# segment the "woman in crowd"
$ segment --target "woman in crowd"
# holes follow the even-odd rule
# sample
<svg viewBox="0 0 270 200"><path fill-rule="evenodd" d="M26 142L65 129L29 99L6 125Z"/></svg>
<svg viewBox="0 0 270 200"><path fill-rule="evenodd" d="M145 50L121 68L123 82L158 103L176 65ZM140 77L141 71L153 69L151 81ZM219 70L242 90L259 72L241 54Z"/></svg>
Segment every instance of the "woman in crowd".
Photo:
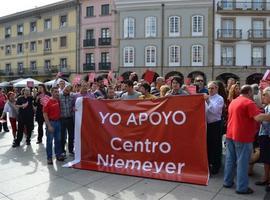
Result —
<svg viewBox="0 0 270 200"><path fill-rule="evenodd" d="M12 130L12 132L14 140L16 139L17 129L17 124L18 110L15 104L16 102L16 98L15 100L16 94L13 92L8 92L7 97L8 97L8 101L5 104L4 109L1 118L2 121L4 119L7 113L9 113L9 119L11 124Z"/></svg>
<svg viewBox="0 0 270 200"><path fill-rule="evenodd" d="M44 122L43 113L43 107L46 102L44 101L46 97L47 95L47 97L51 96L49 92L47 90L44 84L40 84L38 87L38 92L34 100L34 106L36 106L36 113L35 120L37 121L38 125L38 135L37 142L35 143L39 144L42 143L42 138L44 133L43 126Z"/></svg>
<svg viewBox="0 0 270 200"><path fill-rule="evenodd" d="M167 92L166 96L184 96L189 94L184 90L182 89L181 88L183 84L183 80L182 78L178 76L174 76L171 80L171 90Z"/></svg>
<svg viewBox="0 0 270 200"><path fill-rule="evenodd" d="M236 98L240 95L240 88L238 84L234 84L230 87L228 95L228 106L232 100Z"/></svg>

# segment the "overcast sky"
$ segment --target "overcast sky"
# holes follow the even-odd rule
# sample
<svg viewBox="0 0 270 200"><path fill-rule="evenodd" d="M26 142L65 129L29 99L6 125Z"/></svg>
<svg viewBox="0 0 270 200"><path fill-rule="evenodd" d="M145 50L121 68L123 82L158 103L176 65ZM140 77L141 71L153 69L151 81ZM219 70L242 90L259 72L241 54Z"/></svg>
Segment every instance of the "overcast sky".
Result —
<svg viewBox="0 0 270 200"><path fill-rule="evenodd" d="M0 3L1 4L0 9L0 17L3 16L26 10L31 9L37 7L43 6L49 4L61 1L62 0L6 0L8 1L1 0Z"/></svg>

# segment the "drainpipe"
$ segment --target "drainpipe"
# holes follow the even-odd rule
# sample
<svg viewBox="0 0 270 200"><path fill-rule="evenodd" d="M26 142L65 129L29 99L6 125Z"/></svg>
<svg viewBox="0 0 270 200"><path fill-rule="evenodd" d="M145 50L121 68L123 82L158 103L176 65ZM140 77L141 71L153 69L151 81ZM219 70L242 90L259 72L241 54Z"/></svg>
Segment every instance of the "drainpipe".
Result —
<svg viewBox="0 0 270 200"><path fill-rule="evenodd" d="M80 51L81 47L80 49L81 39L81 4L79 0L77 0L77 6L76 4L77 10L77 22L78 22L76 26L76 38L77 36L76 41L76 66L77 64L76 69L76 73L81 73L80 61L80 57L81 53Z"/></svg>
<svg viewBox="0 0 270 200"><path fill-rule="evenodd" d="M215 32L216 34L215 27L216 29L215 22L215 7L216 3L215 5L215 0L213 0L213 4L212 7L213 5L212 12L213 12L212 15L212 24L213 22L212 29L213 29L212 32L212 80L215 80L214 76L215 58Z"/></svg>
<svg viewBox="0 0 270 200"><path fill-rule="evenodd" d="M164 13L164 9L165 5L163 3L161 6L161 76L165 75L164 74L164 17L165 17Z"/></svg>

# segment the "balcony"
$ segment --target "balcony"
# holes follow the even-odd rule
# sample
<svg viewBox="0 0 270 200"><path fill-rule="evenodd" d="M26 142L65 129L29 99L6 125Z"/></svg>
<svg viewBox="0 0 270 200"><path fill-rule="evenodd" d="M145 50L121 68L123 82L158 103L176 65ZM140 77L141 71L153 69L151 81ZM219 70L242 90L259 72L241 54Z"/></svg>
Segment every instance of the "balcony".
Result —
<svg viewBox="0 0 270 200"><path fill-rule="evenodd" d="M219 1L217 4L217 13L224 14L231 14L233 13L235 15L246 15L255 14L253 15L260 14L265 14L270 13L270 2L260 1L253 1L249 2L245 1L241 1L237 2L233 1Z"/></svg>
<svg viewBox="0 0 270 200"><path fill-rule="evenodd" d="M270 41L270 30L262 29L250 29L248 32L248 40L250 41L259 42L263 42Z"/></svg>
<svg viewBox="0 0 270 200"><path fill-rule="evenodd" d="M235 57L221 57L221 65L224 66L235 66Z"/></svg>
<svg viewBox="0 0 270 200"><path fill-rule="evenodd" d="M83 47L95 47L95 39L86 39L84 40L83 41Z"/></svg>
<svg viewBox="0 0 270 200"><path fill-rule="evenodd" d="M10 34L6 34L5 37L6 38L10 38L11 35Z"/></svg>
<svg viewBox="0 0 270 200"><path fill-rule="evenodd" d="M233 42L238 41L242 39L242 30L240 29L218 29L217 32L217 40L225 42Z"/></svg>
<svg viewBox="0 0 270 200"><path fill-rule="evenodd" d="M99 38L99 46L106 46L111 45L111 38L109 37L107 38Z"/></svg>
<svg viewBox="0 0 270 200"><path fill-rule="evenodd" d="M14 75L13 71L9 70L5 70L4 74L6 75L4 76L13 76Z"/></svg>
<svg viewBox="0 0 270 200"><path fill-rule="evenodd" d="M83 64L83 71L94 71L95 69L95 63L87 63Z"/></svg>
<svg viewBox="0 0 270 200"><path fill-rule="evenodd" d="M20 68L22 69L18 69L17 73L20 75L24 74L25 72L24 68Z"/></svg>
<svg viewBox="0 0 270 200"><path fill-rule="evenodd" d="M252 66L266 66L266 58L264 57L252 57Z"/></svg>
<svg viewBox="0 0 270 200"><path fill-rule="evenodd" d="M106 71L111 70L111 63L109 62L101 62L103 63L99 63L99 70L103 70Z"/></svg>
<svg viewBox="0 0 270 200"><path fill-rule="evenodd" d="M45 48L44 51L44 55L47 55L52 53L52 49L50 48Z"/></svg>

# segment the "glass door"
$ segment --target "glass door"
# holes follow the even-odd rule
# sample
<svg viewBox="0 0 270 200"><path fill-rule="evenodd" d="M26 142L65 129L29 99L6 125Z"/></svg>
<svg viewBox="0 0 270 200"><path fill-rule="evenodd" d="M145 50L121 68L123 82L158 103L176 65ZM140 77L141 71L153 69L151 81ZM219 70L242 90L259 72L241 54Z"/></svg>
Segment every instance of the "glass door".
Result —
<svg viewBox="0 0 270 200"><path fill-rule="evenodd" d="M222 37L229 38L235 37L234 36L234 21L230 19L225 19L227 20L223 20L222 23Z"/></svg>

